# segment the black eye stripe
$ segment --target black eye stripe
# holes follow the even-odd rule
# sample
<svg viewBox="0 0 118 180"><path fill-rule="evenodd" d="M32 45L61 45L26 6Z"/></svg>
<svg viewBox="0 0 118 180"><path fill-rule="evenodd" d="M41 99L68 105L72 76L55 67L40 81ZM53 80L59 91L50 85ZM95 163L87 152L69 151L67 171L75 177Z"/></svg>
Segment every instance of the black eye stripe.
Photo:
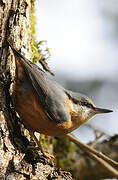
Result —
<svg viewBox="0 0 118 180"><path fill-rule="evenodd" d="M91 104L87 102L81 102L81 105L84 106L89 107L93 107L92 104Z"/></svg>
<svg viewBox="0 0 118 180"><path fill-rule="evenodd" d="M89 104L86 102L81 102L82 107L83 106L87 106Z"/></svg>

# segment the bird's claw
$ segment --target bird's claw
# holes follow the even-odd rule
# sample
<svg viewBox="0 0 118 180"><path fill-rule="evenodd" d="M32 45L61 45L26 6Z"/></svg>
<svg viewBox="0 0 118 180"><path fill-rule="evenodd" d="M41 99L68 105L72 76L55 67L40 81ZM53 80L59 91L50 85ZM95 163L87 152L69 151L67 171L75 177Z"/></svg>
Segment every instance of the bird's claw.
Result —
<svg viewBox="0 0 118 180"><path fill-rule="evenodd" d="M51 159L55 159L55 157L47 152L43 152L43 154L46 158Z"/></svg>

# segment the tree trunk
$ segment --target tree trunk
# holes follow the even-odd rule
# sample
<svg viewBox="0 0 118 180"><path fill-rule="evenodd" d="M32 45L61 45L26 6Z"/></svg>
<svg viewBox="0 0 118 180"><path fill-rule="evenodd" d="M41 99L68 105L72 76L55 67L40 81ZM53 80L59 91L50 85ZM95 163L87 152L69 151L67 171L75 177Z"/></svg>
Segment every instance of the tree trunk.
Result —
<svg viewBox="0 0 118 180"><path fill-rule="evenodd" d="M60 170L55 168L53 164L44 157L40 155L38 151L34 148L29 148L30 144L30 137L27 130L24 129L19 121L19 118L17 117L9 95L10 77L9 71L11 72L13 81L15 67L14 62L14 57L12 53L8 48L7 39L8 38L13 41L16 48L21 49L21 53L25 52L26 58L31 52L30 48L31 36L30 32L31 28L30 19L30 14L33 7L33 1L27 0L0 0L0 28L1 26L0 33L0 72L1 70L0 77L0 107L1 111L0 116L0 180L9 179L15 180L26 179L38 179L42 180L49 179L72 179L71 174ZM25 137L24 132L26 135Z"/></svg>

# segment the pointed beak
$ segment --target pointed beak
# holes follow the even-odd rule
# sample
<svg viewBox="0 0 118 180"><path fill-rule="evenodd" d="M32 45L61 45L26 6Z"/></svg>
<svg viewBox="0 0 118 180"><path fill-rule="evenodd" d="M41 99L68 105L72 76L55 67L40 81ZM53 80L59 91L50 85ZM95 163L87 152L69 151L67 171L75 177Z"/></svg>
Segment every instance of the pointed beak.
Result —
<svg viewBox="0 0 118 180"><path fill-rule="evenodd" d="M109 113L114 112L112 110L99 108L98 109L96 106L95 111L96 114L103 113Z"/></svg>

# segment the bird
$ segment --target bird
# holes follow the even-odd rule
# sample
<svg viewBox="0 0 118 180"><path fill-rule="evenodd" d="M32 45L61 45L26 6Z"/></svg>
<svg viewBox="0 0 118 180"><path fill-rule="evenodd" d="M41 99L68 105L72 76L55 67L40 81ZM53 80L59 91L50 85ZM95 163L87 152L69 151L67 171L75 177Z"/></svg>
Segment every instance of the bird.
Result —
<svg viewBox="0 0 118 180"><path fill-rule="evenodd" d="M97 114L104 113L109 113L113 111L111 110L97 107L87 96L82 94L78 92L74 92L66 89L59 84L54 80L49 77L41 68L26 58L14 47L9 40L8 43L12 50L15 56L16 68L15 73L15 77L12 96L14 106L16 111L20 117L21 121L33 132L38 132L50 136L63 136L71 132L79 127L85 123ZM39 145L40 147L40 142Z"/></svg>

